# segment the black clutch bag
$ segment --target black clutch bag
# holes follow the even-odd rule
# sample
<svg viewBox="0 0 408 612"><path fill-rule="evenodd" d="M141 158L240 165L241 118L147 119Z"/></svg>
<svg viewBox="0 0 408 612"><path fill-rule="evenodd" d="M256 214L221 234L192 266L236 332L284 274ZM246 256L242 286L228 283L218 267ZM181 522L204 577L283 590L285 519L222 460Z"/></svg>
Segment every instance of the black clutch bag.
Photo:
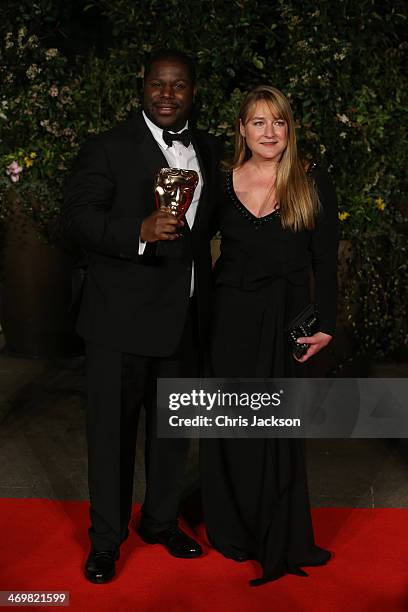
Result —
<svg viewBox="0 0 408 612"><path fill-rule="evenodd" d="M288 339L293 355L298 358L302 357L307 352L309 345L307 344L299 344L296 340L300 337L307 337L312 335L318 331L318 312L315 304L310 304L292 320L288 327Z"/></svg>

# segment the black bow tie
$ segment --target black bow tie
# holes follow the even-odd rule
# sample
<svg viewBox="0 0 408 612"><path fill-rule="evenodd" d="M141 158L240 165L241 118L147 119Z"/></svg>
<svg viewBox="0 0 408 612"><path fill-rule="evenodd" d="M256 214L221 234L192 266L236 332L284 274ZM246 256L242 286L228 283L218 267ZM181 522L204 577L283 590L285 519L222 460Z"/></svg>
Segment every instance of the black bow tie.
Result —
<svg viewBox="0 0 408 612"><path fill-rule="evenodd" d="M174 141L179 141L186 147L190 146L191 138L190 130L186 129L181 132L177 133L172 133L166 130L163 130L163 139L167 146L171 147Z"/></svg>

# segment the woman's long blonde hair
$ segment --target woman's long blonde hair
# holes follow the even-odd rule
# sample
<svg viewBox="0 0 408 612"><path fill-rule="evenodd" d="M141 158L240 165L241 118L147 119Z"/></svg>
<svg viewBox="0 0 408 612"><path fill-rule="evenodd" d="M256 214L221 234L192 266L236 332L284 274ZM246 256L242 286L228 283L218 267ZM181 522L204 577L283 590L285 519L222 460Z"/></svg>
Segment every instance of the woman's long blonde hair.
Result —
<svg viewBox="0 0 408 612"><path fill-rule="evenodd" d="M302 160L298 157L294 120L290 105L283 93L274 87L265 85L256 88L247 94L241 106L236 126L234 159L227 167L231 170L241 167L252 155L246 143L245 137L240 134L240 122L245 126L248 121L257 102L265 101L271 109L273 116L286 122L288 131L288 143L277 166L276 183L276 198L280 211L282 226L295 231L314 228L316 214L319 208L318 196L312 182L307 175Z"/></svg>

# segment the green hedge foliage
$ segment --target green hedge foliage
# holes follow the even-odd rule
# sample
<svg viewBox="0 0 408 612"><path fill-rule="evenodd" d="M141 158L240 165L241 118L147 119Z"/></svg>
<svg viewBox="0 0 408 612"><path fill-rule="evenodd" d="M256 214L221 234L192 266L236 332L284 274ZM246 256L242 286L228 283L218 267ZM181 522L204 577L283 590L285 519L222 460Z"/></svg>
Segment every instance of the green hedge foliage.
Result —
<svg viewBox="0 0 408 612"><path fill-rule="evenodd" d="M112 35L102 57L92 52L68 63L61 74L61 63L56 63L54 75L48 64L45 85L42 72L29 80L27 71L34 61L28 52L15 61L10 47L1 59L3 77L15 72L20 75L2 96L5 135L0 143L0 155L7 156L19 149L40 152L43 136L55 162L47 165L55 184L63 180L70 161L88 134L106 129L140 106L144 56L156 48L177 47L189 53L196 61L198 76L197 124L223 140L230 152L238 106L245 92L261 83L273 84L287 94L294 110L301 148L306 155L326 165L333 178L339 197L342 238L351 242L351 256L346 269L343 322L354 330L359 349L378 357L391 356L408 345L408 326L405 306L408 302L407 233L407 98L406 57L407 3L401 0L385 3L378 0L322 0L318 3L310 0L234 0L227 2L220 0L139 0L89 0L88 10L100 12L111 25ZM46 102L40 110L42 121L52 118L57 125L56 99L45 96L52 85L71 91L71 107L64 106L63 125L54 131L71 129L69 145L61 152L61 138L37 129L35 143L31 137L30 120L38 127L36 114L22 126L18 124L18 99L26 100L35 83L42 86ZM37 28L41 14L51 14L48 0L34 2ZM23 12L16 11L14 37L23 22L28 25L29 2ZM1 28L5 36L13 23L12 15ZM38 41L46 50L47 40Z"/></svg>

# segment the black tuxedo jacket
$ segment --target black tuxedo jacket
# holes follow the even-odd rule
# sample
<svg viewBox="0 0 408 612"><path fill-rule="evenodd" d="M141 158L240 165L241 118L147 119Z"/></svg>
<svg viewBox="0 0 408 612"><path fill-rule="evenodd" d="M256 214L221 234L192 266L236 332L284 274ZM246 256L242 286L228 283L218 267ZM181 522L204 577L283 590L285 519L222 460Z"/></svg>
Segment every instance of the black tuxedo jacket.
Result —
<svg viewBox="0 0 408 612"><path fill-rule="evenodd" d="M143 219L155 209L153 185L157 171L168 164L141 114L109 131L91 139L80 152L66 189L62 210L62 221L65 233L86 251L88 264L78 322L78 331L84 338L123 352L160 357L171 355L177 347L183 330L189 299L192 261L194 260L195 290L198 306L200 337L208 337L211 277L210 224L215 204L214 196L219 164L218 144L215 138L197 130L193 130L193 144L197 154L203 179L203 187L192 231L186 227L181 240L147 244L144 255L138 256L140 228Z"/></svg>

